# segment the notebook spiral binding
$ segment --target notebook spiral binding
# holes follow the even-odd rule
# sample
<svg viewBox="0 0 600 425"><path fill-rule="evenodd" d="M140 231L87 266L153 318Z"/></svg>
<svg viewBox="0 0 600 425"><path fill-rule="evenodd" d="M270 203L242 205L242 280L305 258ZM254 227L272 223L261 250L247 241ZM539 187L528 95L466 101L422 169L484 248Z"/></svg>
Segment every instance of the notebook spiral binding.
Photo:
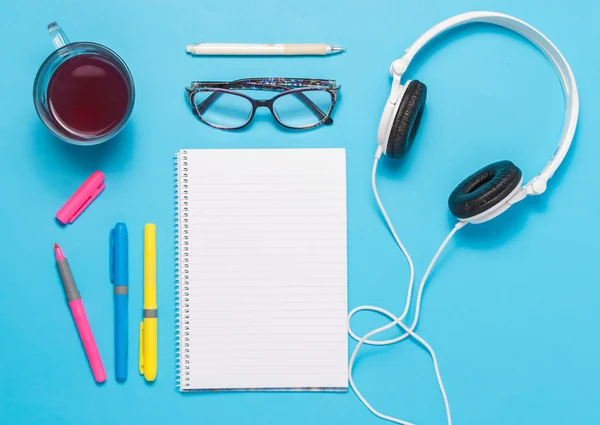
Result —
<svg viewBox="0 0 600 425"><path fill-rule="evenodd" d="M184 392L189 386L189 291L188 285L189 279L188 225L188 170L187 151L183 150L174 157L175 212L175 307L176 337L176 387Z"/></svg>

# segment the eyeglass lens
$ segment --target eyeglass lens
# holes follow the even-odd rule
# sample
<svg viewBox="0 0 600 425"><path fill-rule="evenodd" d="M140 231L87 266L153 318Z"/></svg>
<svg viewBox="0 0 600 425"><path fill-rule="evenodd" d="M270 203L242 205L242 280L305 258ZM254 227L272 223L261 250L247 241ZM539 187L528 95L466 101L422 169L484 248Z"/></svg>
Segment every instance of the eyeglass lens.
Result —
<svg viewBox="0 0 600 425"><path fill-rule="evenodd" d="M246 124L249 120L252 114L253 106L250 100L242 96L227 92L209 91L199 91L195 93L194 100L195 106L197 111L204 121L214 126L226 129L231 129L240 127Z"/></svg>
<svg viewBox="0 0 600 425"><path fill-rule="evenodd" d="M286 126L296 128L304 128L316 125L323 121L328 115L332 107L332 96L329 92L320 90L306 90L282 95L273 102L273 108L280 122Z"/></svg>

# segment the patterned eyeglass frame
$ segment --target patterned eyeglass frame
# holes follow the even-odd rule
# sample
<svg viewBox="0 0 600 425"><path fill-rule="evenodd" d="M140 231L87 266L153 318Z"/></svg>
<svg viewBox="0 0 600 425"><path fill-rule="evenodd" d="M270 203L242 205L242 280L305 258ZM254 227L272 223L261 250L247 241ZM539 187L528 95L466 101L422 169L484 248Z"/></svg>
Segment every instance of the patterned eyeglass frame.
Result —
<svg viewBox="0 0 600 425"><path fill-rule="evenodd" d="M277 122L284 127L291 129L308 129L316 127L322 124L329 125L333 124L333 120L330 116L339 97L338 91L340 87L335 80L292 78L251 78L237 80L230 82L208 82L194 81L186 89L194 114L204 123L214 128L225 130L237 130L245 127L251 122L258 107L267 107ZM222 93L232 93L245 98L252 104L252 111L247 122L240 126L231 128L219 126L206 121L202 115L208 108ZM287 125L280 120L273 108L273 102L282 96L291 94L295 96L301 101L319 118L319 122L308 126L296 127ZM331 105L328 111L324 112L302 92L311 90L326 91L331 95ZM267 100L257 100L240 93L235 93L236 90L274 90L283 92ZM198 105L195 104L195 97L196 93L205 90L210 90L214 92Z"/></svg>

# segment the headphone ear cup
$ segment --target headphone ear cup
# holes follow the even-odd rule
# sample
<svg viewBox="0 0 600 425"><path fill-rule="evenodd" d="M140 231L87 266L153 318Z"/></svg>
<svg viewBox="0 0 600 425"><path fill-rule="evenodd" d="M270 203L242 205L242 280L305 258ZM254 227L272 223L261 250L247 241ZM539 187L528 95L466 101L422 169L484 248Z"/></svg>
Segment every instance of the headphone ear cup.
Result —
<svg viewBox="0 0 600 425"><path fill-rule="evenodd" d="M483 213L501 202L509 196L520 184L522 177L522 172L515 164L510 161L505 160L494 163L482 168L471 175L461 182L454 190L451 194L448 200L448 205L451 212L457 219L467 219Z"/></svg>
<svg viewBox="0 0 600 425"><path fill-rule="evenodd" d="M406 88L395 116L392 123L388 140L386 151L386 155L392 158L401 158L411 147L420 123L427 96L427 89L425 85L417 80L411 80Z"/></svg>

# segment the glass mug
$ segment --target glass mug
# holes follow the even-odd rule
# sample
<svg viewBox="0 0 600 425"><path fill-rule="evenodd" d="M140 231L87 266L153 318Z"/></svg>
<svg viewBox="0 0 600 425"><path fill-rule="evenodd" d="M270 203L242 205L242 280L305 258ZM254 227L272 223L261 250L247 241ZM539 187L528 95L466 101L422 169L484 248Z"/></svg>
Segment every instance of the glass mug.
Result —
<svg viewBox="0 0 600 425"><path fill-rule="evenodd" d="M80 42L70 43L64 33L54 21L47 27L56 50L43 62L35 78L33 93L35 108L39 116L49 130L64 141L79 145L93 145L105 142L121 131L130 117L134 104L135 92L133 78L124 61L113 51L99 44L88 42Z"/></svg>

